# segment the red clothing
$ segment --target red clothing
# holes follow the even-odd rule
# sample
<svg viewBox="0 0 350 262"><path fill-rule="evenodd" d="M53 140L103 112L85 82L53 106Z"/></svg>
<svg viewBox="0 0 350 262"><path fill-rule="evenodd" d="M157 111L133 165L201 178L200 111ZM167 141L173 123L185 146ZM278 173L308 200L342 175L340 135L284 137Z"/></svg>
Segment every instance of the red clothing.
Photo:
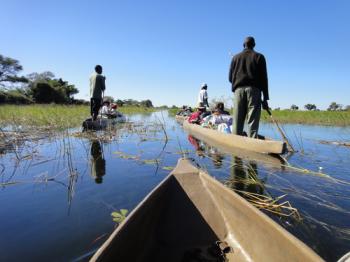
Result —
<svg viewBox="0 0 350 262"><path fill-rule="evenodd" d="M190 123L195 123L199 124L200 120L200 118L201 112L197 111L197 112L192 113L189 118L188 121Z"/></svg>

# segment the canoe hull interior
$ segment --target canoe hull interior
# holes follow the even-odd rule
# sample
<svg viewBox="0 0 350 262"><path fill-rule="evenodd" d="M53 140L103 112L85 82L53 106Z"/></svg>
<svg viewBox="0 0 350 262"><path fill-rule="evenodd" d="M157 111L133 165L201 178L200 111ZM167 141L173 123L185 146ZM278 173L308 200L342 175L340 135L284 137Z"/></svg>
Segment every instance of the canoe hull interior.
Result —
<svg viewBox="0 0 350 262"><path fill-rule="evenodd" d="M226 241L232 249L227 255L228 261L322 261L319 257L306 246L231 190L225 187L202 171L194 167L186 160L180 160L181 168L177 167L162 183L147 196L110 237L95 254L91 261L220 261L214 247L217 240Z"/></svg>

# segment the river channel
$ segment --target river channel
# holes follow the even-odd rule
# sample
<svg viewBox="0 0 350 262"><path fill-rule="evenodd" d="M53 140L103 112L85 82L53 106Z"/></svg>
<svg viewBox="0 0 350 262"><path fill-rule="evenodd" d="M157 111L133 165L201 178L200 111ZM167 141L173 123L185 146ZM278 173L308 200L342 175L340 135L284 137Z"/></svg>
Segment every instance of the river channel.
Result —
<svg viewBox="0 0 350 262"><path fill-rule="evenodd" d="M341 142L350 141L350 128L300 125L284 125L283 127L293 145L299 152L286 156L289 166L268 158L226 153L189 136L175 120L165 112L158 112L153 114L128 116L131 123L106 132L98 132L91 134L81 134L79 129L38 136L28 135L27 139L17 140L1 151L0 156L0 261L86 261L107 238L117 225L111 216L112 212L126 209L130 212L156 185L166 177L182 155L192 159L212 176L236 190L265 195L274 199L283 196L282 202L288 201L292 208L297 210L300 217L292 216L282 216L266 210L262 211L308 245L327 261L335 261L350 250L350 148L331 142ZM276 139L280 139L279 133L272 124L262 123L260 133ZM257 182L253 183L243 182L252 175Z"/></svg>

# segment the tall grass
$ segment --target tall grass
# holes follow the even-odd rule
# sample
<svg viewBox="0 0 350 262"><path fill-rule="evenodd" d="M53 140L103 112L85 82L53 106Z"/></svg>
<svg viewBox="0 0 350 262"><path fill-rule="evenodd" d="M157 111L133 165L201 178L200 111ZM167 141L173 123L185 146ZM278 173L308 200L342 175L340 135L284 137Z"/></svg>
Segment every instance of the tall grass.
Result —
<svg viewBox="0 0 350 262"><path fill-rule="evenodd" d="M0 106L0 123L2 126L6 125L17 126L26 126L48 128L68 128L80 126L84 120L90 116L90 107L86 105L57 105L53 104L45 105L37 105L6 105ZM127 106L118 108L119 111L125 114L142 113L155 111L155 109L144 108L142 107Z"/></svg>
<svg viewBox="0 0 350 262"><path fill-rule="evenodd" d="M350 125L350 111L302 111L280 110L272 111L273 118L282 123L287 123L308 124L315 125L336 126L345 126ZM264 121L271 121L270 116L264 111L261 118Z"/></svg>
<svg viewBox="0 0 350 262"><path fill-rule="evenodd" d="M303 111L281 110L273 110L272 114L275 120L282 123L307 124L313 125L336 126L346 126L350 125L350 111ZM262 110L261 121L268 122L272 122L271 118L266 112ZM174 116L180 109L168 109L169 114Z"/></svg>

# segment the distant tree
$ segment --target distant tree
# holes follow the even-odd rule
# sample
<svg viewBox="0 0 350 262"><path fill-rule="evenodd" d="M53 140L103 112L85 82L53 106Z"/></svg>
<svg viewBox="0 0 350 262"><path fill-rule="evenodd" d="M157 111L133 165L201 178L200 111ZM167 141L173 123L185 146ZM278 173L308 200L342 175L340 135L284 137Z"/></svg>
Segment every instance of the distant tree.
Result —
<svg viewBox="0 0 350 262"><path fill-rule="evenodd" d="M152 101L148 99L146 100L144 100L140 102L140 105L144 107L150 108L153 107Z"/></svg>
<svg viewBox="0 0 350 262"><path fill-rule="evenodd" d="M280 111L280 107L278 107L273 110Z"/></svg>
<svg viewBox="0 0 350 262"><path fill-rule="evenodd" d="M349 111L350 111L350 105L346 105L348 106L345 106L344 110Z"/></svg>
<svg viewBox="0 0 350 262"><path fill-rule="evenodd" d="M104 100L106 101L106 100L110 102L110 103L114 103L114 98L111 96L104 96Z"/></svg>
<svg viewBox="0 0 350 262"><path fill-rule="evenodd" d="M305 109L311 111L312 110L316 110L317 108L315 104L306 104L304 107Z"/></svg>
<svg viewBox="0 0 350 262"><path fill-rule="evenodd" d="M330 111L337 111L342 109L342 105L335 103L337 102L332 102L329 106L327 110Z"/></svg>
<svg viewBox="0 0 350 262"><path fill-rule="evenodd" d="M119 99L115 101L116 104L121 107L125 104L124 103L122 100Z"/></svg>
<svg viewBox="0 0 350 262"><path fill-rule="evenodd" d="M19 61L11 58L0 55L0 86L4 87L7 84L12 83L16 83L21 82L19 83L24 83L28 82L27 78L20 76L16 75L24 68L20 65Z"/></svg>
<svg viewBox="0 0 350 262"><path fill-rule="evenodd" d="M178 107L176 105L172 105L171 109L177 109Z"/></svg>
<svg viewBox="0 0 350 262"><path fill-rule="evenodd" d="M47 82L37 82L32 88L31 90L33 99L36 103L53 103L51 102L58 103L62 103L66 102L66 98L65 93L61 90L63 89L57 89Z"/></svg>
<svg viewBox="0 0 350 262"><path fill-rule="evenodd" d="M67 81L63 81L60 77L60 79L51 79L39 81L35 81L30 83L30 87L28 93L33 99L37 103L52 103L50 102L59 103L73 103L74 99L73 95L78 93L78 89L73 85L69 85Z"/></svg>
<svg viewBox="0 0 350 262"><path fill-rule="evenodd" d="M56 76L51 72L49 71L45 71L41 73L34 72L30 74L27 75L27 79L32 83L38 82L41 81L47 81L52 79Z"/></svg>
<svg viewBox="0 0 350 262"><path fill-rule="evenodd" d="M138 106L139 104L139 102L135 100L131 99L130 99L123 100L124 104L127 105L134 106Z"/></svg>
<svg viewBox="0 0 350 262"><path fill-rule="evenodd" d="M299 109L299 107L293 104L292 104L290 109L294 111Z"/></svg>

